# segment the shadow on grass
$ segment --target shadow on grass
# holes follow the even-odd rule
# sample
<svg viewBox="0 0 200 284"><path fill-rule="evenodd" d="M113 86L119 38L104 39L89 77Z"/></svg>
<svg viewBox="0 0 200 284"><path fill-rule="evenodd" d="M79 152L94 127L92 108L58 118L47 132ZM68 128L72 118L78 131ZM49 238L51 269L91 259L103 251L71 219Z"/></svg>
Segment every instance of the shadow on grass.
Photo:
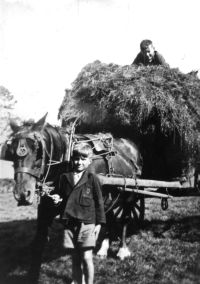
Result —
<svg viewBox="0 0 200 284"><path fill-rule="evenodd" d="M0 283L5 284L30 284L27 282L27 278L24 276L16 275L12 275L14 276L9 276L1 280L2 282Z"/></svg>
<svg viewBox="0 0 200 284"><path fill-rule="evenodd" d="M30 262L30 252L31 254L30 246L36 231L36 220L22 220L18 221L13 221L0 223L0 284L28 284L26 276ZM46 263L42 267L42 279L45 278L45 281L40 283L51 283L51 278L54 283L56 278L59 283L70 283L69 273L70 267L68 263L68 259L61 259L58 261L59 258L66 255L66 253L63 249L62 245L63 241L63 230L61 225L55 220L52 227L49 231L49 241L46 245L44 252L42 263ZM153 236L157 238L166 238L177 239L189 242L199 242L200 238L200 216L191 216L178 219L174 219L172 218L165 221L161 220L144 221L142 229L145 232L152 232ZM119 247L119 242L117 242L116 247L110 251L109 256L114 259L116 258L116 252ZM134 234L136 234L138 230L135 230ZM116 232L116 236L119 236L118 232Z"/></svg>
<svg viewBox="0 0 200 284"><path fill-rule="evenodd" d="M29 280L26 275L13 275L9 276L9 274L6 278L2 279L0 283L3 284L32 284ZM46 280L43 282L42 278L38 283L43 283L50 284L53 282L53 283L57 283L57 281L62 281L61 283L69 284L73 281L72 280L70 277L64 276L59 276L53 273L50 274L46 273ZM32 283L35 284L35 283L36 282ZM52 280L53 278L53 281Z"/></svg>
<svg viewBox="0 0 200 284"><path fill-rule="evenodd" d="M18 284L16 283L28 284L26 281L26 275L30 264L31 256L31 245L36 232L36 220L21 220L17 221L4 222L0 223L0 283L3 284ZM49 240L46 244L44 250L42 263L43 262L51 263L50 262L57 259L62 256L66 254L62 247L63 239L63 231L61 225L54 221L52 228L49 229ZM66 276L64 281L67 281Z"/></svg>
<svg viewBox="0 0 200 284"><path fill-rule="evenodd" d="M159 220L153 220L149 221L145 220L142 229L146 231L150 231L153 233L154 237L164 238L179 239L183 241L191 242L200 242L200 215L198 216L191 216L178 219L174 219L172 218L165 221Z"/></svg>

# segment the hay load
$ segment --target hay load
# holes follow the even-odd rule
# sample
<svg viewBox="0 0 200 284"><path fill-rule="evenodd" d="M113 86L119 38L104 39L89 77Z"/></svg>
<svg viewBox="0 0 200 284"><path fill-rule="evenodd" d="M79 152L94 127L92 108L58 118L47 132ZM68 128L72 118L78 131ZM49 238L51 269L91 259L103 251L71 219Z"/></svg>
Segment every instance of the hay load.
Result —
<svg viewBox="0 0 200 284"><path fill-rule="evenodd" d="M171 69L160 66L145 67L125 66L121 66L114 64L105 64L98 61L93 63L86 65L78 75L72 85L72 89L67 91L61 107L59 111L59 116L65 124L69 125L74 117L81 117L81 122L78 127L77 132L90 132L109 131L114 135L120 137L128 137L140 145L144 161L144 168L145 176L149 176L155 178L172 178L178 175L181 175L186 164L195 163L199 149L200 115L200 81L195 75L189 74L184 74L177 69Z"/></svg>

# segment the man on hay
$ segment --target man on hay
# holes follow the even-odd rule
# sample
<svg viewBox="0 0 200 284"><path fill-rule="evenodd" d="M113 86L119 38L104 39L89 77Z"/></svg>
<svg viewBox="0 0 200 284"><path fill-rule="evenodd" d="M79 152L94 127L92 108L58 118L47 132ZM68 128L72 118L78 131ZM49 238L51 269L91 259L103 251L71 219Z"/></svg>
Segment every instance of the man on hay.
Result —
<svg viewBox="0 0 200 284"><path fill-rule="evenodd" d="M138 65L151 66L160 65L164 66L169 67L164 58L158 51L156 51L151 40L147 39L144 39L140 44L140 51L137 55L132 64L133 65Z"/></svg>

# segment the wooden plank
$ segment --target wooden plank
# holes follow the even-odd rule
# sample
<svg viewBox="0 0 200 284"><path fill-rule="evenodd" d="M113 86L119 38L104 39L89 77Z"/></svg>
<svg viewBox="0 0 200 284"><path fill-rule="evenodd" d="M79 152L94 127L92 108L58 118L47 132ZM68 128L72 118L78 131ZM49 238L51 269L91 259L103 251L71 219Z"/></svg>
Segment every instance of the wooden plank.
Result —
<svg viewBox="0 0 200 284"><path fill-rule="evenodd" d="M135 189L131 188L127 188L127 187L123 190L130 192L132 192L148 196L151 196L161 198L169 198L173 199L173 196L166 194L154 192L143 190Z"/></svg>
<svg viewBox="0 0 200 284"><path fill-rule="evenodd" d="M98 177L102 185L121 186L134 187L139 186L137 187L160 188L182 188L182 187L179 181L174 181L170 182L153 180L141 179L128 178L109 176L105 176L98 174Z"/></svg>
<svg viewBox="0 0 200 284"><path fill-rule="evenodd" d="M126 191L130 191L137 192L140 194L143 194L147 196L162 197L160 194L165 194L166 196L175 197L200 196L200 190L197 188L192 187L191 184L186 183L186 184L181 185L181 183L177 181L168 182L164 181L160 181L143 179L138 179L136 180L132 178L128 178L109 176L105 176L98 174L99 179L102 185L107 185L111 186L116 187L126 188ZM145 188L142 191L141 188Z"/></svg>

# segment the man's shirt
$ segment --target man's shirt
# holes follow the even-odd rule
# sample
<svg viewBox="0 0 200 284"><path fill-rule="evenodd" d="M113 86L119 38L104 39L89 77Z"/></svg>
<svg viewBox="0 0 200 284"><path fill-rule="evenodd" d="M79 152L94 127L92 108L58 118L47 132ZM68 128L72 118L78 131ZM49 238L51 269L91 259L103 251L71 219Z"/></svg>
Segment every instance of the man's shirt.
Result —
<svg viewBox="0 0 200 284"><path fill-rule="evenodd" d="M155 52L154 56L150 62L149 61L141 52L139 53L138 54L134 60L132 64L133 66L134 64L137 65L151 66L156 65L162 65L168 67L170 66L166 63L166 62L162 55L156 51Z"/></svg>

